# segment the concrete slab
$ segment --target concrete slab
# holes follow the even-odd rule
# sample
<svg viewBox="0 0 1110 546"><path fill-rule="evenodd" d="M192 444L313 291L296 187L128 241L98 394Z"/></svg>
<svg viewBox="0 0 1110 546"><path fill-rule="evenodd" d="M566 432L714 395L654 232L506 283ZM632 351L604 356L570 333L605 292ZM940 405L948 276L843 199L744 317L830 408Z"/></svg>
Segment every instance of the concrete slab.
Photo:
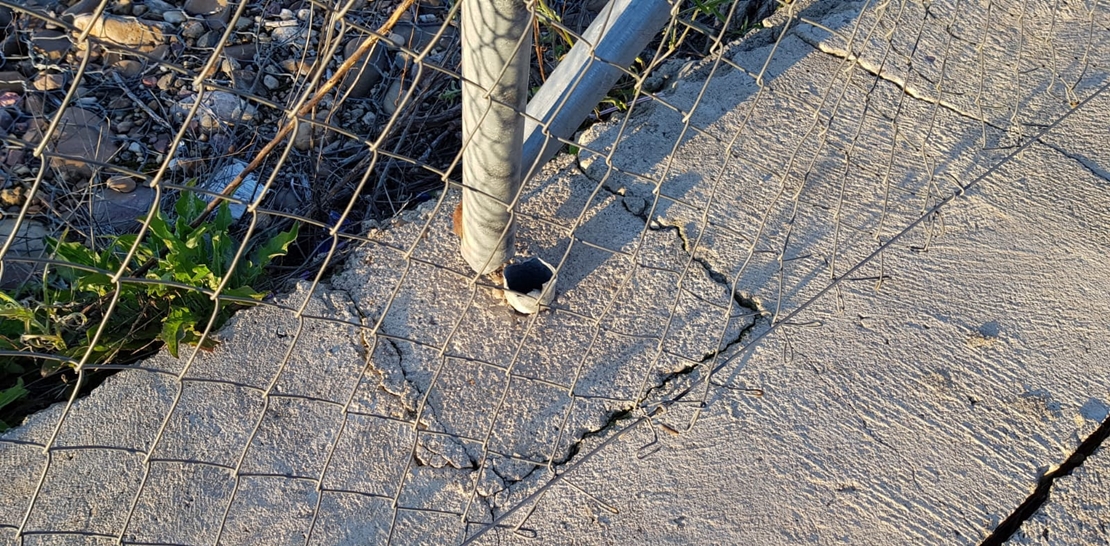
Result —
<svg viewBox="0 0 1110 546"><path fill-rule="evenodd" d="M1108 131L1110 32L1105 5L1063 6L1030 0L1020 5L817 3L723 51L721 61L684 66L676 83L620 123L595 125L581 137L581 153L557 157L523 192L518 250L559 266L558 294L551 309L528 318L511 312L489 279L473 279L449 226L457 192L372 228L339 274L238 314L220 334L218 349L176 360L164 354L112 377L87 398L42 412L0 438L0 476L11 492L0 497L0 536L25 543L329 544L462 542L496 523L477 543L525 543L531 537L561 543L978 543L1028 495L1040 475L1063 460L1098 426L1090 402L1110 404L1110 302L1100 280L1110 277L1110 180L1102 143Z"/></svg>

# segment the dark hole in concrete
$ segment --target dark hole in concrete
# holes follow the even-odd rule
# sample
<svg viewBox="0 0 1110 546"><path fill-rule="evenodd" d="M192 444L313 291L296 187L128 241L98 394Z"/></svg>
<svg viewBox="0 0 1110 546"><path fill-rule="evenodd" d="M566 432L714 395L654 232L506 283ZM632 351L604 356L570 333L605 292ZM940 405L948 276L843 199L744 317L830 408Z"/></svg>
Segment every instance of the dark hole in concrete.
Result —
<svg viewBox="0 0 1110 546"><path fill-rule="evenodd" d="M544 284L551 280L554 274L550 268L538 259L534 257L523 262L506 266L503 272L507 289L524 294L526 294L534 290L541 290Z"/></svg>

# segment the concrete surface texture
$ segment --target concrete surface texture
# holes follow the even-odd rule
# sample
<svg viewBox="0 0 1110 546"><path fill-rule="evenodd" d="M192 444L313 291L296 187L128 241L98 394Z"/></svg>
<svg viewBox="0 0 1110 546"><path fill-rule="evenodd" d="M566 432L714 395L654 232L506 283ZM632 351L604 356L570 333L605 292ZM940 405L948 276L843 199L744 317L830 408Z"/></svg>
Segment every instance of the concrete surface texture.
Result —
<svg viewBox="0 0 1110 546"><path fill-rule="evenodd" d="M529 317L512 313L486 278L474 283L449 227L457 191L369 231L341 272L238 315L218 335L219 348L176 360L164 354L112 377L85 399L43 411L0 438L0 541L27 544L429 544L433 543L526 544L979 544L1002 540L991 532L1106 419L1110 398L1110 298L1103 287L1110 276L1110 155L1104 143L1110 131L1110 5L1030 1L997 3L804 3L785 8L715 60L675 68L670 87L622 120L589 128L577 156L561 155L524 188L518 249L559 267L558 293L551 309ZM1014 535L1014 545L1109 542L1105 451L1054 482L1048 503Z"/></svg>

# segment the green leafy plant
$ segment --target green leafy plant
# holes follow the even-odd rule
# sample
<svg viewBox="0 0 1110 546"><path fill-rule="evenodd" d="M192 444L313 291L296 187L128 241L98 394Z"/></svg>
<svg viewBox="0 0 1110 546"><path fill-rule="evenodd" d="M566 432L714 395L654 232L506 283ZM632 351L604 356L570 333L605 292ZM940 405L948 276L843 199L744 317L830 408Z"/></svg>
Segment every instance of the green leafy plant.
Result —
<svg viewBox="0 0 1110 546"><path fill-rule="evenodd" d="M195 228L190 224L202 214L206 203L188 191L176 202L176 217L170 222L158 211L151 217L147 235L136 245L137 235L110 236L98 251L76 241L48 240L54 259L68 263L45 272L42 283L19 297L0 292L0 349L27 353L18 357L0 356L0 368L22 369L30 361L41 361L43 376L89 355L88 362L104 364L153 350L160 341L175 358L179 353L181 344L199 344L208 321L214 319L213 327L222 326L234 309L266 295L255 288L266 267L274 258L284 255L297 236L297 226L266 241L234 263L240 244L229 232L233 222L227 203L222 204L213 218ZM220 295L235 298L212 300L211 293L219 290ZM111 276L122 269L124 273L117 284ZM211 348L215 342L206 339L200 348ZM139 278L129 278L127 273L143 275ZM103 331L94 344L98 329ZM142 265L152 260L152 268Z"/></svg>

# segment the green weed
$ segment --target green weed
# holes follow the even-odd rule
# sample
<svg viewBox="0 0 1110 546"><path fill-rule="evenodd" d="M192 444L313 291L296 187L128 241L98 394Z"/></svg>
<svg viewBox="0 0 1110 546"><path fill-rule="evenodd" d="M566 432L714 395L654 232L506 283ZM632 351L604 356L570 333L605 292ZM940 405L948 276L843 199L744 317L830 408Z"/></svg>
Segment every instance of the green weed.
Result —
<svg viewBox="0 0 1110 546"><path fill-rule="evenodd" d="M233 220L225 201L210 220L193 229L190 224L203 212L206 203L191 192L184 192L175 205L176 216L170 221L159 210L151 217L148 232L136 246L136 235L109 236L97 251L77 241L47 240L53 259L67 263L45 270L41 283L19 294L0 293L0 351L0 386L18 377L14 386L0 390L0 408L26 395L21 375L38 367L44 376L81 361L88 354L87 363L99 365L123 361L151 352L161 344L176 358L183 343L196 345L211 318L215 329L223 324L234 309L261 299L266 294L255 287L273 258L284 256L299 232L296 226L271 238L235 262L240 244L230 232ZM223 285L220 299L214 301L210 295ZM122 269L125 275L114 283L112 276ZM201 348L210 349L215 343L207 338ZM150 260L155 264L147 270L141 266ZM128 277L127 273L142 275L138 278ZM136 251L128 258L131 247Z"/></svg>

